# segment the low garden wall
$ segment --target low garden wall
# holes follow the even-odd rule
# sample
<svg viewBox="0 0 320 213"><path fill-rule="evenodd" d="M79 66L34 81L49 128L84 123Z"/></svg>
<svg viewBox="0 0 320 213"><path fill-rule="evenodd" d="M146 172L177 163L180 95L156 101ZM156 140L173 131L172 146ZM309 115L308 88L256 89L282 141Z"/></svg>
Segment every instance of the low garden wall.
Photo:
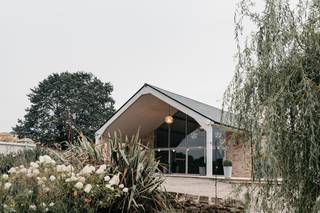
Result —
<svg viewBox="0 0 320 213"><path fill-rule="evenodd" d="M36 148L36 145L34 144L18 143L8 142L4 142L0 141L0 154L9 154L9 153L21 151L27 149L32 149Z"/></svg>

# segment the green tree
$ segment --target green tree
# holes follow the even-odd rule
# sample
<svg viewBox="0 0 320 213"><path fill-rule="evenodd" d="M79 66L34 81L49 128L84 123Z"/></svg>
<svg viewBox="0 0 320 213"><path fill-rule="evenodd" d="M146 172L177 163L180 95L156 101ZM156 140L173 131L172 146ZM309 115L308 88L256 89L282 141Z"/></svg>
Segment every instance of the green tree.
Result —
<svg viewBox="0 0 320 213"><path fill-rule="evenodd" d="M64 72L59 74L56 73L52 74L42 81L37 87L33 88L28 96L31 103L30 107L26 109L26 113L23 120L18 119L18 124L12 129L21 137L28 137L46 144L50 145L64 141L70 141L77 136L77 129L89 137L93 137L96 130L102 126L105 122L114 112L114 101L111 95L114 87L109 83L104 83L96 77L90 73L80 72L72 73Z"/></svg>
<svg viewBox="0 0 320 213"><path fill-rule="evenodd" d="M225 94L224 108L233 113L232 122L240 128L248 131L248 139L254 146L254 167L255 177L259 179L265 178L268 184L258 188L255 195L258 200L259 207L268 212L278 212L282 210L300 212L308 212L317 211L320 193L320 41L320 0L300 0L297 5L292 5L289 0L265 0L263 11L259 10L252 1L242 0L236 14L236 35L238 47L238 63L234 78ZM248 35L244 30L244 23L248 24L251 20L256 30ZM277 182L281 176L283 180L279 186Z"/></svg>

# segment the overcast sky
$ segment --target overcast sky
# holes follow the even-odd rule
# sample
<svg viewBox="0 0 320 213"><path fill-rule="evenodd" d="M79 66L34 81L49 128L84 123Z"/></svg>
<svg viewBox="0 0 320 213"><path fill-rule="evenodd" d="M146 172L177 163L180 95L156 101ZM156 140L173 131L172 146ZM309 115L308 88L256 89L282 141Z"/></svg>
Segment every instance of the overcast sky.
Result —
<svg viewBox="0 0 320 213"><path fill-rule="evenodd" d="M120 106L130 97L146 82L182 95L219 107L221 103L223 93L233 75L235 62L233 57L235 53L234 28L233 17L237 0L218 1L214 0L158 0L96 1L62 0L47 1L39 0L18 1L12 0L0 0L0 132L11 131L11 127L15 126L17 119L23 117L25 108L30 104L26 95L30 92L30 88L34 87L51 73L67 71L73 72L78 71L91 72L103 81L110 81L114 86L113 97L116 101L116 108Z"/></svg>

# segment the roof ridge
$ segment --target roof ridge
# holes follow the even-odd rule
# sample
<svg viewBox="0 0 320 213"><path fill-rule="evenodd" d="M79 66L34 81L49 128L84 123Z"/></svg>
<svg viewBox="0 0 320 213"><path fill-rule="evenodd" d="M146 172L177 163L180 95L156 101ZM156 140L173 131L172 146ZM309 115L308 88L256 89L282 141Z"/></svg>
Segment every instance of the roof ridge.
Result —
<svg viewBox="0 0 320 213"><path fill-rule="evenodd" d="M147 83L145 83L144 86L149 86L153 88L160 89L167 92L171 93L175 95L177 95L190 100L197 102L201 104L207 105L207 106L211 107L216 108L216 109L221 111L221 109L215 106L213 106L209 104L196 100L192 98L187 97L183 95L177 94L179 93L172 92L168 90L161 88L157 86L152 85Z"/></svg>

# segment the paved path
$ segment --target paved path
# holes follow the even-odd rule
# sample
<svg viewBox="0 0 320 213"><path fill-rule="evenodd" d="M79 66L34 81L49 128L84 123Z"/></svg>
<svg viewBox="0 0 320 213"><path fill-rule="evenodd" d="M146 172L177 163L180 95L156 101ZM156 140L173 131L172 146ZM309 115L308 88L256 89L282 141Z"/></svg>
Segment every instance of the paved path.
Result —
<svg viewBox="0 0 320 213"><path fill-rule="evenodd" d="M179 177L173 177L167 176L164 186L168 192L174 192L183 193L187 194L200 196L215 197L215 181L212 179L197 178ZM243 200L244 192L243 190L240 194L240 198L239 196L235 197L234 190L237 188L238 184L227 182L229 181L219 180L217 183L217 197L224 199L231 197L235 198L238 200Z"/></svg>

